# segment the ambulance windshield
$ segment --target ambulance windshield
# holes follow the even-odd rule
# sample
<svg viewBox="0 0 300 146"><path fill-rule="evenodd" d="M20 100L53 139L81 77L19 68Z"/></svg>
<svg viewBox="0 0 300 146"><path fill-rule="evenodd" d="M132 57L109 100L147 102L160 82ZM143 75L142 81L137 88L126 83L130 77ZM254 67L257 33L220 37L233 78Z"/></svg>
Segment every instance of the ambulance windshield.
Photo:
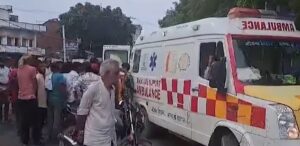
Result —
<svg viewBox="0 0 300 146"><path fill-rule="evenodd" d="M246 39L241 39L235 38L233 42L235 52L235 56L237 68L237 75L239 80L246 84L259 85L300 85L300 40L269 39L254 39L250 38Z"/></svg>

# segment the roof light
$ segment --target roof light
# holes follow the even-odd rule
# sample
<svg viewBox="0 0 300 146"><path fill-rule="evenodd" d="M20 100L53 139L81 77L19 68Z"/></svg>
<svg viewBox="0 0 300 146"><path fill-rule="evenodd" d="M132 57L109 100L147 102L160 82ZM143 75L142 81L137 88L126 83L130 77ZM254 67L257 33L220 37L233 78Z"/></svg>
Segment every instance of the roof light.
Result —
<svg viewBox="0 0 300 146"><path fill-rule="evenodd" d="M237 8L233 8L229 11L228 16L230 19L237 18L251 17L255 17L257 18L261 17L261 13L258 11L260 10L248 8L243 8L235 7Z"/></svg>
<svg viewBox="0 0 300 146"><path fill-rule="evenodd" d="M291 13L287 13L285 14L279 13L279 15L276 11L268 10L255 9L247 8L243 8L235 7L237 8L233 8L229 11L228 16L230 19L239 18L246 18L244 17L253 18L268 18L277 19L290 20L294 20L295 18L295 14Z"/></svg>

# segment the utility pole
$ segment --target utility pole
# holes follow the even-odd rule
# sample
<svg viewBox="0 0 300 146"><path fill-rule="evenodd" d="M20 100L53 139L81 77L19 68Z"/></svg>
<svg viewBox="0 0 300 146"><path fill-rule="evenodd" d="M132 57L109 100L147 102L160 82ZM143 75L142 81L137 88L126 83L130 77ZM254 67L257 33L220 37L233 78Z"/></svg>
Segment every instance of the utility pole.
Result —
<svg viewBox="0 0 300 146"><path fill-rule="evenodd" d="M66 54L67 52L66 53L65 40L65 28L63 24L62 26L63 40L63 50L64 58L64 62L67 62Z"/></svg>

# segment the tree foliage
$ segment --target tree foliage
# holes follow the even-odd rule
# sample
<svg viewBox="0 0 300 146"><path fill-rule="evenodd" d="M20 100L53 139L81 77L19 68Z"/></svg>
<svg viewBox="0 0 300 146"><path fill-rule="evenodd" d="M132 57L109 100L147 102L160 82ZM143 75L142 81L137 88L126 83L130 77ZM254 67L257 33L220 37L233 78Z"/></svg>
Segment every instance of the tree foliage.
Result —
<svg viewBox="0 0 300 146"><path fill-rule="evenodd" d="M89 49L93 51L97 56L101 56L102 52L102 46L106 44L127 45L132 45L133 40L132 40L136 30L136 26L132 24L130 18L125 15L119 7L112 9L109 5L105 8L98 5L93 5L90 3L86 3L84 4L78 3L67 12L59 16L62 25L65 25L66 38L69 39L75 40L80 37L81 41L81 49Z"/></svg>
<svg viewBox="0 0 300 146"><path fill-rule="evenodd" d="M166 27L178 24L196 20L208 17L218 16L226 16L230 9L237 6L242 7L255 8L264 9L267 2L267 8L272 10L276 10L280 12L294 12L296 15L296 24L300 29L300 0L181 0L178 2L174 2L174 7L168 10L167 11L165 16L158 22L161 27Z"/></svg>

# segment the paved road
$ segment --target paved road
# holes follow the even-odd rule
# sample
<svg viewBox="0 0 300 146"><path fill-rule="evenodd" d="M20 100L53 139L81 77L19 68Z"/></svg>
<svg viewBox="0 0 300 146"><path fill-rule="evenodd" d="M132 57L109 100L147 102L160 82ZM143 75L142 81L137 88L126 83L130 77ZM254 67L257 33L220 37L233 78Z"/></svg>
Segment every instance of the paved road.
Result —
<svg viewBox="0 0 300 146"><path fill-rule="evenodd" d="M11 124L4 123L0 123L0 146L20 146L19 140L16 135L16 131L13 124L9 123Z"/></svg>
<svg viewBox="0 0 300 146"><path fill-rule="evenodd" d="M10 123L10 124L5 123L7 124L0 124L0 146L21 146L20 141L16 133L16 130L14 124ZM153 146L191 146L191 143L190 143L179 138L171 134L166 134L168 135L154 137L150 139L149 139L153 144ZM55 146L53 145L45 145L48 146Z"/></svg>
<svg viewBox="0 0 300 146"><path fill-rule="evenodd" d="M16 129L14 124L12 122L10 123L0 123L0 146L22 146L21 141L20 143L20 139L17 135ZM44 145L47 146L56 146L54 145L46 144L48 145Z"/></svg>
<svg viewBox="0 0 300 146"><path fill-rule="evenodd" d="M192 144L172 134L168 134L168 135L160 137L151 138L150 141L152 142L153 146L192 146Z"/></svg>

